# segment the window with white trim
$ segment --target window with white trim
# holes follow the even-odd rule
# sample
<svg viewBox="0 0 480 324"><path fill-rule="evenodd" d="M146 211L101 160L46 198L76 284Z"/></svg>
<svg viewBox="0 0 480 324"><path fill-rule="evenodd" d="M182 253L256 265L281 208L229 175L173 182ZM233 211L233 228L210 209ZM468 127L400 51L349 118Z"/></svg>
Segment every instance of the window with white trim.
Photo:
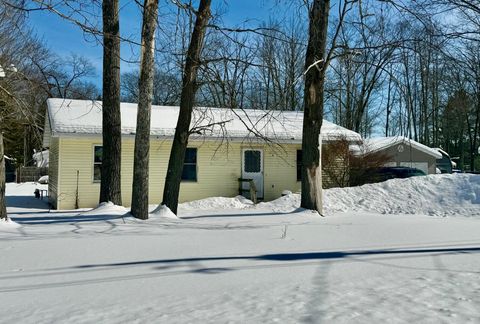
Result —
<svg viewBox="0 0 480 324"><path fill-rule="evenodd" d="M302 167L302 163L303 159L302 154L302 150L297 150L296 158L296 173L297 181L301 181L302 179L301 171Z"/></svg>
<svg viewBox="0 0 480 324"><path fill-rule="evenodd" d="M103 146L97 145L94 146L93 168L93 181L96 182L100 182L101 180L101 170L103 155Z"/></svg>
<svg viewBox="0 0 480 324"><path fill-rule="evenodd" d="M185 154L185 156L183 168L181 180L184 181L193 181L193 182L197 181L197 148L187 148Z"/></svg>

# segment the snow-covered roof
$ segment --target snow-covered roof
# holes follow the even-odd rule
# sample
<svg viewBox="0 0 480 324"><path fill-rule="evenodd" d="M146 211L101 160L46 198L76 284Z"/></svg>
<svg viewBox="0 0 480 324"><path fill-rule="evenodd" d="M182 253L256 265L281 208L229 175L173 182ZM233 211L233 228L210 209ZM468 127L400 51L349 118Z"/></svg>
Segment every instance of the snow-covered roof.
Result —
<svg viewBox="0 0 480 324"><path fill-rule="evenodd" d="M194 112L190 129L197 129L199 135L209 137L250 138L257 136L291 142L300 142L302 137L303 117L303 112L229 109L223 108L209 108L197 107ZM51 134L55 136L62 134L83 134L94 135L102 133L102 101L59 99L48 99L48 111ZM171 137L174 133L180 107L172 106L152 106L151 123L151 135ZM350 141L361 141L360 134L324 120L321 131L323 140L329 141L341 138L345 138ZM136 122L137 104L131 103L121 103L121 112L122 134L127 135L135 134L136 128Z"/></svg>
<svg viewBox="0 0 480 324"><path fill-rule="evenodd" d="M441 154L435 149L429 147L413 140L402 136L397 136L393 137L380 137L365 139L364 142L365 148L367 152L372 153L399 144L403 144L410 145L418 150L430 155L434 156L436 158L442 158Z"/></svg>

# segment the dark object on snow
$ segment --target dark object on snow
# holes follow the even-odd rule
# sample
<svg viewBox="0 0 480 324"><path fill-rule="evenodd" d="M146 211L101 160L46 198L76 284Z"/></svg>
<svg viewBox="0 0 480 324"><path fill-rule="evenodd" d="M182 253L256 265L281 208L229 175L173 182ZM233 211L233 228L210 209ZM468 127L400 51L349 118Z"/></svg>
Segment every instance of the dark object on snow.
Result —
<svg viewBox="0 0 480 324"><path fill-rule="evenodd" d="M6 178L6 182L15 182L16 176L16 172L14 162L12 159L6 157L5 160L5 168L6 172L5 176Z"/></svg>
<svg viewBox="0 0 480 324"><path fill-rule="evenodd" d="M382 182L390 179L399 178L407 178L417 176L425 176L426 174L421 170L415 168L405 167L380 167L382 168L373 169L369 170L368 183L373 183Z"/></svg>
<svg viewBox="0 0 480 324"><path fill-rule="evenodd" d="M34 194L36 199L40 199L40 190L39 189L35 189Z"/></svg>

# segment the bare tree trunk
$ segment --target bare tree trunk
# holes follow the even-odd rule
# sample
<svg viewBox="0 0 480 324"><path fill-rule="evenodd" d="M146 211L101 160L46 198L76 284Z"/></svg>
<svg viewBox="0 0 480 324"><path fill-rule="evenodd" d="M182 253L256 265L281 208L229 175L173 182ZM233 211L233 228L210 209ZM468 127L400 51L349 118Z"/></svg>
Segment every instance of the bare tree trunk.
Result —
<svg viewBox="0 0 480 324"><path fill-rule="evenodd" d="M145 0L144 5L142 35L141 62L141 67L139 83L139 100L138 104L134 156L132 195L131 212L134 217L142 219L148 219L149 185L149 165L150 131L151 108L153 93L154 65L155 55L154 56L155 44L155 31L157 22L158 10L158 0Z"/></svg>
<svg viewBox="0 0 480 324"><path fill-rule="evenodd" d="M309 13L310 26L309 27L309 37L306 54L305 67L306 68L304 98L304 113L302 147L302 184L301 207L317 211L322 215L322 187L320 150L321 150L320 132L323 120L324 92L325 70L327 65L325 63L328 22L330 4L330 0L314 0Z"/></svg>
<svg viewBox="0 0 480 324"><path fill-rule="evenodd" d="M6 187L5 183L6 175L5 164L4 149L3 134L0 129L0 219L2 220L6 220L7 218L6 204L5 197L5 191Z"/></svg>
<svg viewBox="0 0 480 324"><path fill-rule="evenodd" d="M179 114L168 166L164 188L162 204L166 205L173 213L177 214L178 201L181 179L186 150L188 142L189 130L197 87L197 74L200 63L200 57L206 30L206 26L210 17L210 8L211 0L201 0L196 15L196 20L192 34L186 58L185 67L183 74L182 88Z"/></svg>
<svg viewBox="0 0 480 324"><path fill-rule="evenodd" d="M103 154L101 174L100 202L106 202L110 201L118 205L122 205L121 194L121 126L120 103L120 47L119 14L119 0L104 0L102 5L103 17L103 31L104 35L103 54L103 112L102 116L103 142Z"/></svg>
<svg viewBox="0 0 480 324"><path fill-rule="evenodd" d="M392 110L392 108L393 104L391 104L392 80L391 76L390 78L389 76L388 86L387 97L386 116L385 132L385 136L388 137L389 133L390 121L390 117Z"/></svg>

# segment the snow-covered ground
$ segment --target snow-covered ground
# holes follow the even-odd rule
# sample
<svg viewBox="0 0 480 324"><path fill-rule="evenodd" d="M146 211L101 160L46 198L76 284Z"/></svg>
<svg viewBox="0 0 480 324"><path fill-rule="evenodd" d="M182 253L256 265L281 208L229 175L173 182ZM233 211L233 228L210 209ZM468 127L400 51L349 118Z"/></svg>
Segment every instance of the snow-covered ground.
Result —
<svg viewBox="0 0 480 324"><path fill-rule="evenodd" d="M125 214L128 210L122 207L105 204L93 210L49 211L46 203L32 197L36 184L7 184L8 211L14 222L0 224L0 323L298 323L480 323L480 175L436 175L388 182L354 188L325 190L325 217L298 208L299 197L291 194L276 201L255 205L243 198L216 198L181 204L177 220L163 208L156 211L148 221L139 221Z"/></svg>

